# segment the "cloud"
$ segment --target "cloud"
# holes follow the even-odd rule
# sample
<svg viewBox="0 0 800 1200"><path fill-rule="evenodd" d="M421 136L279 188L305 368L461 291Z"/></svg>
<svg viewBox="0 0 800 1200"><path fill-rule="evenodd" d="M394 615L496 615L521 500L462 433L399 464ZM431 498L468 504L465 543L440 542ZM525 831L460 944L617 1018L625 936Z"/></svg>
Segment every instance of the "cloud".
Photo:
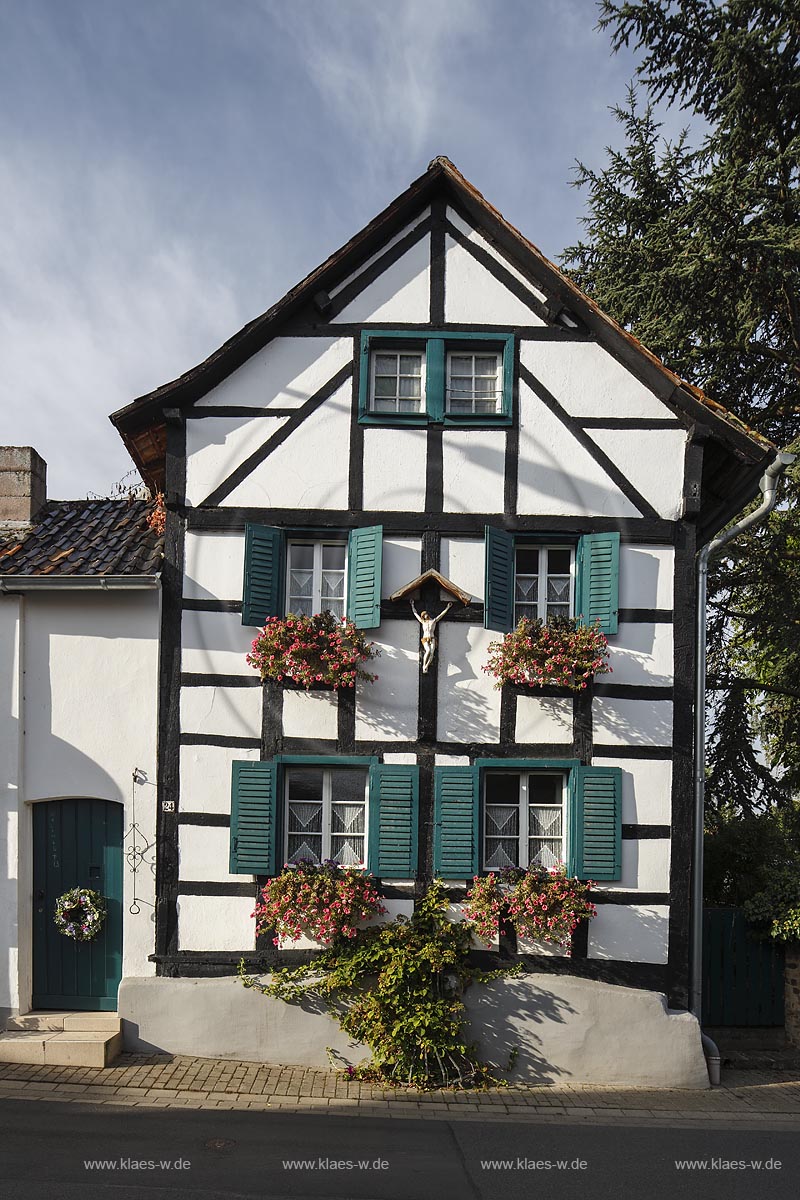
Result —
<svg viewBox="0 0 800 1200"><path fill-rule="evenodd" d="M0 317L0 354L7 425L16 443L32 443L49 462L49 494L56 497L82 496L89 490L105 492L133 465L106 415L200 361L244 322L234 283L218 260L205 252L201 241L180 229L177 201L123 157L89 165L49 161L17 147L0 164L0 293L7 299Z"/></svg>

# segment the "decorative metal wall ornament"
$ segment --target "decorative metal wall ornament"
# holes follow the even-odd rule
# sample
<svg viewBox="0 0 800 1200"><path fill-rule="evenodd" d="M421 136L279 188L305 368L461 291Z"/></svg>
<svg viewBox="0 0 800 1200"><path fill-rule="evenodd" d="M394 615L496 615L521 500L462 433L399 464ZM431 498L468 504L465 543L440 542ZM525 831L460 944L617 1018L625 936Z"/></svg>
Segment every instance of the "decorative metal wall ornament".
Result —
<svg viewBox="0 0 800 1200"><path fill-rule="evenodd" d="M435 569L430 569L392 594L390 598L393 602L408 597L414 617L421 626L421 643L422 673L426 675L434 659L437 647L436 626L457 601L465 605L470 604L471 596L459 588ZM438 584L440 598L453 597L436 617L432 617L426 608L418 612L413 598L419 595L422 588L429 583Z"/></svg>
<svg viewBox="0 0 800 1200"><path fill-rule="evenodd" d="M130 871L133 876L133 898L128 910L131 915L138 915L141 911L141 904L153 909L155 906L137 895L137 879L139 871L144 868L149 868L154 879L156 872L155 849L155 840L149 842L136 820L136 788L149 782L146 773L139 768L134 768L132 774L131 823L124 836L125 856Z"/></svg>

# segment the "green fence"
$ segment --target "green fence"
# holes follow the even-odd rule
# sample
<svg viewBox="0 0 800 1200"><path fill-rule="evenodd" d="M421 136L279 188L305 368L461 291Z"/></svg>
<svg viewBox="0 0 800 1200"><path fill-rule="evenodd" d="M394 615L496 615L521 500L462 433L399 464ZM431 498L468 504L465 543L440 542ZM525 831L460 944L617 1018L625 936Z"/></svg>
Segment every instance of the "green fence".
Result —
<svg viewBox="0 0 800 1200"><path fill-rule="evenodd" d="M741 909L709 907L704 910L703 981L703 1023L712 1026L782 1026L784 1022L784 951L782 946L768 940L759 940L752 932Z"/></svg>

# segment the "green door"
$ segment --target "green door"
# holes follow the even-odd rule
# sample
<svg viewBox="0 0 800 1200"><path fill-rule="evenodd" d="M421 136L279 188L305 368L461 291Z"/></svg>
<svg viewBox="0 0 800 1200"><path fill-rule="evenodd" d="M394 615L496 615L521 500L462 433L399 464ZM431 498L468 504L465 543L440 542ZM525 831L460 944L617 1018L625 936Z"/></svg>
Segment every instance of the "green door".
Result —
<svg viewBox="0 0 800 1200"><path fill-rule="evenodd" d="M33 804L33 901L33 1007L115 1011L121 972L122 942L122 881L123 805L101 800L70 799ZM99 892L106 900L107 918L99 934L91 942L77 942L58 932L53 919L56 900L63 893L79 885Z"/></svg>

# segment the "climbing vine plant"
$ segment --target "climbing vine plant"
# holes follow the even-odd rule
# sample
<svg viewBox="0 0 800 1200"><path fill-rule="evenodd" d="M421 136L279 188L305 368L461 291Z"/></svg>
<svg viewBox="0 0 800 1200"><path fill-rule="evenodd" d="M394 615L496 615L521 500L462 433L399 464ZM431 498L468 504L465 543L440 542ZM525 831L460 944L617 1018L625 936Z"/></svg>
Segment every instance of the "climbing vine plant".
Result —
<svg viewBox="0 0 800 1200"><path fill-rule="evenodd" d="M472 928L469 923L447 920L448 898L444 884L436 880L416 904L412 917L360 930L356 939L339 938L313 962L296 968L277 969L266 984L245 973L242 961L238 972L244 986L293 1004L312 998L322 1003L350 1037L370 1048L372 1059L350 1071L355 1076L424 1089L458 1086L471 1087L501 1083L490 1066L480 1060L476 1047L467 1040L464 990L474 982L485 982L511 971L482 971L468 965Z"/></svg>

